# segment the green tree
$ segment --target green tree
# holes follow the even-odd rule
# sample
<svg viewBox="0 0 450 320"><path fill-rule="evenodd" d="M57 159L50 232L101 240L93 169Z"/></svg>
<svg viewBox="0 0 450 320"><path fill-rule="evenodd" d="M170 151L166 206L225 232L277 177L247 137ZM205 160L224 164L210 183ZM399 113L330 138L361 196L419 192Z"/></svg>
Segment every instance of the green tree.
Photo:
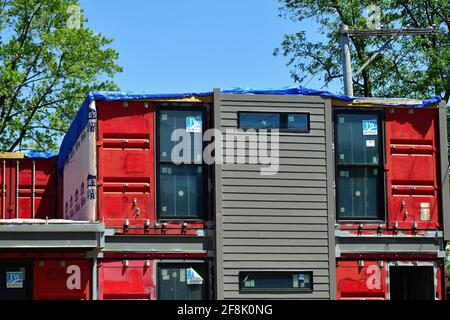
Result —
<svg viewBox="0 0 450 320"><path fill-rule="evenodd" d="M123 69L116 64L118 53L107 46L113 41L85 27L86 20L83 16L77 0L0 0L0 150L8 151L27 150L57 150L60 137L66 131L86 93L94 89L101 90L114 90L118 87L108 79Z"/></svg>
<svg viewBox="0 0 450 320"><path fill-rule="evenodd" d="M401 97L424 98L437 95L448 101L450 96L450 76L448 65L450 58L450 2L446 0L417 0L413 1L401 0L280 0L280 16L298 21L313 19L320 27L319 32L323 41L311 41L303 31L285 36L280 48L275 50L275 55L282 55L288 58L288 64L292 69L291 73L294 80L303 84L313 75L318 74L325 85L333 81L342 81L341 56L339 37L340 24L344 23L355 29L367 29L372 16L367 13L371 5L377 5L381 14L381 22L385 28L404 28L409 26L415 28L426 28L434 25L440 33L429 36L408 36L394 38L391 44L358 76L353 79L355 96ZM351 39L352 66L355 71L379 48L387 41L388 37L360 37Z"/></svg>

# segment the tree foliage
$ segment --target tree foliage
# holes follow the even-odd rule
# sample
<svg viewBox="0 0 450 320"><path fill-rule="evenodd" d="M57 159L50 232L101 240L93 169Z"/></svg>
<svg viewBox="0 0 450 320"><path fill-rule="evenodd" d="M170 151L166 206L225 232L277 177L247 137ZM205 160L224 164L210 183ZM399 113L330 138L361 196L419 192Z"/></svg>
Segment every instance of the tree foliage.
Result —
<svg viewBox="0 0 450 320"><path fill-rule="evenodd" d="M378 6L381 13L381 22L385 28L426 28L434 25L439 32L438 34L423 36L411 36L393 37L392 41L370 65L358 76L353 79L355 96L401 97L424 98L437 95L448 101L450 96L450 74L447 69L450 58L450 2L446 0L421 0L417 1L391 0L280 0L280 15L298 21L313 19L320 27L317 39L309 40L304 30L285 36L280 48L275 50L275 54L287 57L293 79L303 84L313 75L317 74L326 85L334 81L342 81L341 54L339 43L340 24L344 23L355 29L367 29L371 17L368 13L368 8L372 5ZM387 41L389 37L351 37L352 68L356 71Z"/></svg>
<svg viewBox="0 0 450 320"><path fill-rule="evenodd" d="M86 27L84 19L77 0L0 0L0 150L12 151L21 150L33 150L40 151L57 150L60 137L66 131L86 93L94 89L102 90L117 89L116 85L108 79L122 70L116 63L119 54L108 46L112 41Z"/></svg>

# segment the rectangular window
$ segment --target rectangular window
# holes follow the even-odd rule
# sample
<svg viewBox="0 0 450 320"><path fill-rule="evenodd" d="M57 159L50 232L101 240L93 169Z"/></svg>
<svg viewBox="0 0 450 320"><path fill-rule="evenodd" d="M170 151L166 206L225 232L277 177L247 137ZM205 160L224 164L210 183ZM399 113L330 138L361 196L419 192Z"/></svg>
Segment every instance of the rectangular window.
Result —
<svg viewBox="0 0 450 320"><path fill-rule="evenodd" d="M336 160L337 204L337 217L342 220L382 220L384 216L383 204L385 199L382 194L384 179L382 133L381 113L376 112L341 111L336 113L335 124Z"/></svg>
<svg viewBox="0 0 450 320"><path fill-rule="evenodd" d="M203 215L203 168L200 166L187 166L165 165L161 165L160 168L159 190L160 196L159 206L160 218L172 218L176 217L181 218L197 218Z"/></svg>
<svg viewBox="0 0 450 320"><path fill-rule="evenodd" d="M205 128L205 119L203 110L193 107L178 107L172 106L170 110L159 106L157 120L158 135L157 154L158 160L157 177L158 181L157 198L157 205L158 219L203 219L205 215L204 194L205 178L203 164L203 135Z"/></svg>
<svg viewBox="0 0 450 320"><path fill-rule="evenodd" d="M161 300L205 300L207 297L207 266L204 264L158 264L158 281L157 285L158 299Z"/></svg>
<svg viewBox="0 0 450 320"><path fill-rule="evenodd" d="M279 129L280 131L309 132L309 114L305 113L267 113L245 112L238 112L239 128L244 129Z"/></svg>
<svg viewBox="0 0 450 320"><path fill-rule="evenodd" d="M283 272L239 272L240 286L240 290L243 291L313 291L313 272Z"/></svg>

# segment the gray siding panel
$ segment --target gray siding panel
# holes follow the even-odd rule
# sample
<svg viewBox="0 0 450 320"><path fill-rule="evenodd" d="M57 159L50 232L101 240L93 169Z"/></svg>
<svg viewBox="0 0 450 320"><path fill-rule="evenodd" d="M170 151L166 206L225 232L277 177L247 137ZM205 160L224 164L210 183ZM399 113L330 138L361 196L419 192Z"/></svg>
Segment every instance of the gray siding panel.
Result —
<svg viewBox="0 0 450 320"><path fill-rule="evenodd" d="M222 95L217 99L218 94L215 101L216 107L215 122L216 128L229 129L237 129L237 113L241 111L310 113L310 133L280 133L280 166L277 174L270 176L260 175L260 169L268 165L248 164L248 156L245 164L232 164L216 165L216 180L220 175L220 186L216 183L216 210L219 214L217 221L216 245L221 247L217 257L217 298L222 299L328 299L333 296L330 279L335 277L329 272L335 262L330 263L330 250L334 250L334 243L330 249L330 228L334 225L334 218L330 221L328 194L329 164L326 157L331 149L330 139L326 137L327 119L326 105L330 109L328 100L317 97L250 95ZM313 271L314 292L310 293L284 293L280 294L239 292L239 271L269 271ZM252 148L247 144L245 148L245 155Z"/></svg>

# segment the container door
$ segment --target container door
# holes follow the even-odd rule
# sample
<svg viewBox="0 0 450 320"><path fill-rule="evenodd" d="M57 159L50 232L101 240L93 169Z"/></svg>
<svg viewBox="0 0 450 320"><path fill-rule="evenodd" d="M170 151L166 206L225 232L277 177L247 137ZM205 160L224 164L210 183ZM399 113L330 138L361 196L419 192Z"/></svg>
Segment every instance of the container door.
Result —
<svg viewBox="0 0 450 320"><path fill-rule="evenodd" d="M397 222L399 228L411 229L415 223L417 228L434 229L439 227L439 217L437 171L437 139L436 135L438 114L436 109L396 109L386 111L386 136L388 191L389 223L391 227Z"/></svg>
<svg viewBox="0 0 450 320"><path fill-rule="evenodd" d="M99 280L99 299L104 300L109 300L113 299L120 300L154 300L153 266L153 262L148 260L147 262L140 260L129 260L127 261L104 261L99 264L98 274Z"/></svg>
<svg viewBox="0 0 450 320"><path fill-rule="evenodd" d="M430 266L422 267L398 266L392 266L390 269L390 300L434 300L435 296L434 287L434 268Z"/></svg>
<svg viewBox="0 0 450 320"><path fill-rule="evenodd" d="M367 261L361 262L354 260L350 261L338 261L336 270L337 274L337 299L344 300L384 300L386 296L386 271L384 267L378 265L378 261Z"/></svg>
<svg viewBox="0 0 450 320"><path fill-rule="evenodd" d="M33 296L34 300L88 300L90 296L90 279L91 269L88 261L76 260L40 260L34 262L34 277Z"/></svg>
<svg viewBox="0 0 450 320"><path fill-rule="evenodd" d="M30 218L45 219L47 218L52 219L57 217L56 206L57 201L55 195L57 194L56 187L56 161L52 159L24 159L19 162L18 178L19 184L17 205L18 203L18 214L20 218Z"/></svg>
<svg viewBox="0 0 450 320"><path fill-rule="evenodd" d="M32 284L32 267L30 263L24 262L18 262L0 261L0 300L31 300Z"/></svg>
<svg viewBox="0 0 450 320"><path fill-rule="evenodd" d="M10 207L9 195L10 193L10 161L5 159L1 159L0 176L0 218L5 219L9 218L8 208Z"/></svg>
<svg viewBox="0 0 450 320"><path fill-rule="evenodd" d="M152 104L141 102L98 102L98 166L99 202L98 206L100 220L104 220L107 227L122 227L126 219L130 226L144 226L146 220L154 221L154 152L153 148L154 142L154 113Z"/></svg>

